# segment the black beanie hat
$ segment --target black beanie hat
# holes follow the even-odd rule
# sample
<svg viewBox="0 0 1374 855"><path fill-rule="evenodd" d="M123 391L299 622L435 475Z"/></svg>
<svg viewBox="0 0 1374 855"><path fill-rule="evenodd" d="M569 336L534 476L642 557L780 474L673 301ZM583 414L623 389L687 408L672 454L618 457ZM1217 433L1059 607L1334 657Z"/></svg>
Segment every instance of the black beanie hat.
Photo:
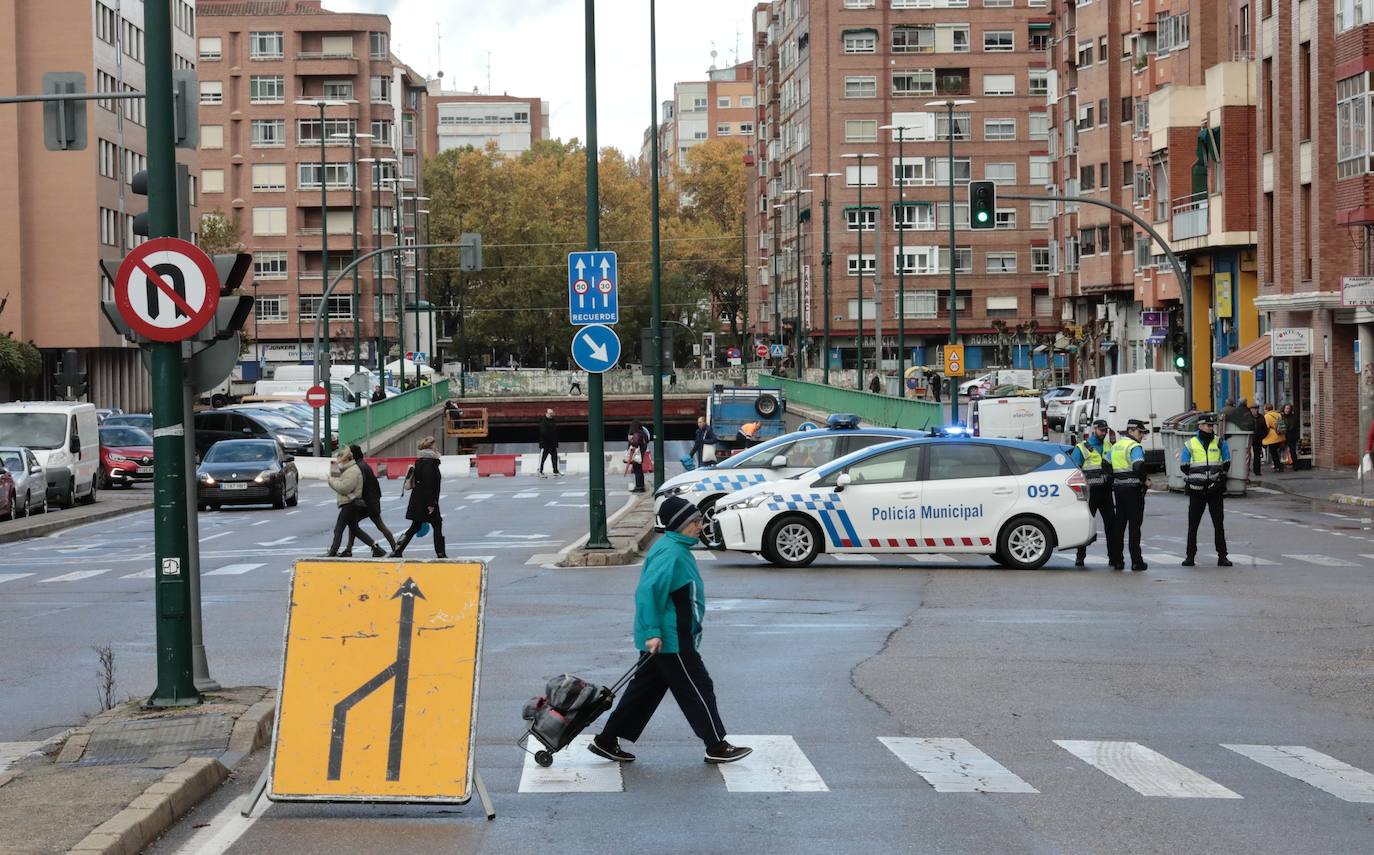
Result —
<svg viewBox="0 0 1374 855"><path fill-rule="evenodd" d="M692 520L700 516L700 512L695 504L683 498L675 496L664 500L660 507L658 514L660 523L666 531L678 532Z"/></svg>

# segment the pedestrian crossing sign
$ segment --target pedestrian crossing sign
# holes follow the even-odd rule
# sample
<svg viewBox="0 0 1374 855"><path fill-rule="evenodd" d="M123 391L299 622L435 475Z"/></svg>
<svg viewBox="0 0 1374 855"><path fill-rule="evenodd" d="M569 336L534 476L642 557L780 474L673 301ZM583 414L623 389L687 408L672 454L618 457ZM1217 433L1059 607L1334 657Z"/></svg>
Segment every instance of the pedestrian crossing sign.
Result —
<svg viewBox="0 0 1374 855"><path fill-rule="evenodd" d="M269 799L283 801L341 801L465 803L471 799L486 570L483 562L338 560L298 560L291 581L281 678L270 765Z"/></svg>

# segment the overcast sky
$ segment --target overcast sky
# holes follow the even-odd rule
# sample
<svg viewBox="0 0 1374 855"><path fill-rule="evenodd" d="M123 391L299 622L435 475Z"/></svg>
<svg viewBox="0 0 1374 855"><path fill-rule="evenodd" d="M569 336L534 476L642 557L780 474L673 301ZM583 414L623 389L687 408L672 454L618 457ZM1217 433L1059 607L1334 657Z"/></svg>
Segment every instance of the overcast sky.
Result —
<svg viewBox="0 0 1374 855"><path fill-rule="evenodd" d="M323 0L326 10L379 12L391 16L393 53L418 72L430 77L441 67L447 90L487 92L487 64L490 57L490 92L542 98L550 105L551 137L585 139L584 68L584 1L567 0ZM648 0L599 0L596 4L599 144L637 156L651 118L649 90ZM658 0L658 100L670 99L674 81L705 80L714 41L718 67L734 64L737 47L740 60L750 58L750 16L755 3L750 0ZM438 34L442 33L442 56L436 58Z"/></svg>

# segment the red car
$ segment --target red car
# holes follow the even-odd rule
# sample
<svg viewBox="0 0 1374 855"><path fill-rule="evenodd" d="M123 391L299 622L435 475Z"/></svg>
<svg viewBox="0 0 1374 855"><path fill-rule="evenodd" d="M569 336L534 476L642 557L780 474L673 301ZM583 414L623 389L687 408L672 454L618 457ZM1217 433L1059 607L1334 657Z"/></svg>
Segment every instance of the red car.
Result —
<svg viewBox="0 0 1374 855"><path fill-rule="evenodd" d="M137 428L125 426L103 427L99 428L100 446L100 481L103 488L115 486L130 486L135 482L152 480L154 471L153 458L153 441L147 432Z"/></svg>

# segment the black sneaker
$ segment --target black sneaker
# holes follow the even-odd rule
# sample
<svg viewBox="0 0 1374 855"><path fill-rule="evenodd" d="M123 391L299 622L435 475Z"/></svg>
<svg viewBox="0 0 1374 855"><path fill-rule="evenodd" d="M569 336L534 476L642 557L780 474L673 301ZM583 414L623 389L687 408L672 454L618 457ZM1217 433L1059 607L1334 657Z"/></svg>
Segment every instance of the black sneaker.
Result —
<svg viewBox="0 0 1374 855"><path fill-rule="evenodd" d="M352 550L346 550L338 553L338 557L352 557Z"/></svg>
<svg viewBox="0 0 1374 855"><path fill-rule="evenodd" d="M1077 557L1074 562L1074 566L1081 567L1085 566L1085 558L1081 557Z"/></svg>
<svg viewBox="0 0 1374 855"><path fill-rule="evenodd" d="M752 753L752 748L732 745L726 741L722 741L707 749L704 758L705 762L715 764L729 763L743 759Z"/></svg>
<svg viewBox="0 0 1374 855"><path fill-rule="evenodd" d="M372 548L372 554L374 558L379 558L386 557L387 553L386 549L375 543Z"/></svg>
<svg viewBox="0 0 1374 855"><path fill-rule="evenodd" d="M1181 566L1186 567L1191 567L1195 566L1195 560L1191 557L1187 557L1181 564Z"/></svg>
<svg viewBox="0 0 1374 855"><path fill-rule="evenodd" d="M1125 569L1124 563L1116 562L1111 565L1113 570L1117 571L1121 571Z"/></svg>
<svg viewBox="0 0 1374 855"><path fill-rule="evenodd" d="M1234 565L1229 559L1225 557L1220 557L1217 562L1217 566L1224 567L1230 567Z"/></svg>
<svg viewBox="0 0 1374 855"><path fill-rule="evenodd" d="M590 752L606 759L623 763L632 762L636 759L635 755L624 750L619 746L618 739L613 738L605 739L600 735L596 735L588 746Z"/></svg>
<svg viewBox="0 0 1374 855"><path fill-rule="evenodd" d="M1137 565L1133 565L1131 569L1134 572L1142 572L1148 570L1148 564L1142 563Z"/></svg>

